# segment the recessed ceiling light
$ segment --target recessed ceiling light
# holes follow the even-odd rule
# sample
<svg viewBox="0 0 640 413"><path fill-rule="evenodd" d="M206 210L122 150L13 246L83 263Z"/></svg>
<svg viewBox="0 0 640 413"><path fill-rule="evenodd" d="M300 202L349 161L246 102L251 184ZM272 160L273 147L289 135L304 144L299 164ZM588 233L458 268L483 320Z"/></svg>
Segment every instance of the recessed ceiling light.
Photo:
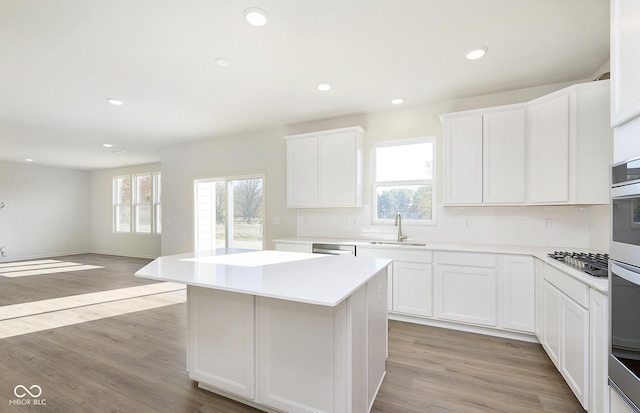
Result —
<svg viewBox="0 0 640 413"><path fill-rule="evenodd" d="M394 98L396 99L392 99L391 102L394 105L398 105L403 103L404 101L404 99L402 98Z"/></svg>
<svg viewBox="0 0 640 413"><path fill-rule="evenodd" d="M108 143L103 143L103 147L109 148L113 147L113 145Z"/></svg>
<svg viewBox="0 0 640 413"><path fill-rule="evenodd" d="M216 64L221 67L228 67L230 64L229 60L224 58L218 58L214 60Z"/></svg>
<svg viewBox="0 0 640 413"><path fill-rule="evenodd" d="M113 153L118 154L125 153L125 151L123 150L114 150Z"/></svg>
<svg viewBox="0 0 640 413"><path fill-rule="evenodd" d="M112 98L108 98L106 99L109 104L117 106L123 105L124 102L118 99Z"/></svg>
<svg viewBox="0 0 640 413"><path fill-rule="evenodd" d="M268 16L265 11L258 8L249 8L244 11L245 18L248 23L254 26L262 26L266 24Z"/></svg>
<svg viewBox="0 0 640 413"><path fill-rule="evenodd" d="M477 47L468 51L465 53L465 57L470 60L474 60L478 59L482 57L486 54L488 50L486 47L482 46L483 47Z"/></svg>
<svg viewBox="0 0 640 413"><path fill-rule="evenodd" d="M30 158L25 158L25 161L28 162L34 162L34 159Z"/></svg>
<svg viewBox="0 0 640 413"><path fill-rule="evenodd" d="M321 82L317 84L317 89L321 91L327 91L331 89L331 85L329 83L325 82Z"/></svg>

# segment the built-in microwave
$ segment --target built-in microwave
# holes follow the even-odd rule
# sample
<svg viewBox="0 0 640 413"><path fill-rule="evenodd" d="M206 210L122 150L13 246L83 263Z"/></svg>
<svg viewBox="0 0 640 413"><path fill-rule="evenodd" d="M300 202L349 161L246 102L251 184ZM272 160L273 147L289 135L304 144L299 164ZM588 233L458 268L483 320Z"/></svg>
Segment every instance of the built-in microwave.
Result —
<svg viewBox="0 0 640 413"><path fill-rule="evenodd" d="M612 389L618 393L635 411L640 412L640 348L640 158L612 165L611 174L611 226L609 292L611 321L610 326L610 338L609 377Z"/></svg>

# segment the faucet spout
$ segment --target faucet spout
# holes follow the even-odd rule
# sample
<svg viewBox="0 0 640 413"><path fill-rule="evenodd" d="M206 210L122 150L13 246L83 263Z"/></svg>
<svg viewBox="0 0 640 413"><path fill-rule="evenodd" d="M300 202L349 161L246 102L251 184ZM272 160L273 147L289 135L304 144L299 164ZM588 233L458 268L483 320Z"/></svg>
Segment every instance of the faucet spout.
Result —
<svg viewBox="0 0 640 413"><path fill-rule="evenodd" d="M403 240L407 239L407 236L404 236L402 230L402 216L400 212L398 212L395 219L395 223L394 225L398 227L397 240L398 242L402 242Z"/></svg>

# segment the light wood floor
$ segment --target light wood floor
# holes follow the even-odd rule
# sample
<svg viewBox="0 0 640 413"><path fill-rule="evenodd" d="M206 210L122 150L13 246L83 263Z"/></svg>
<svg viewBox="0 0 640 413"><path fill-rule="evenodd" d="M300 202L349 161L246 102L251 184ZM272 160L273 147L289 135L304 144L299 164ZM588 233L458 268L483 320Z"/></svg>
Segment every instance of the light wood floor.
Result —
<svg viewBox="0 0 640 413"><path fill-rule="evenodd" d="M0 339L0 412L107 412L230 413L258 411L197 388L185 372L186 306L182 303L110 317L49 330ZM539 345L398 322L390 322L387 374L372 411L376 413L477 412L525 413L530 412L585 412ZM6 279L0 278L0 306L127 287L150 283L132 276L147 260L88 254L60 259L105 266L101 269ZM35 384L41 387L46 406L27 406L9 405L15 386L22 385L28 387Z"/></svg>

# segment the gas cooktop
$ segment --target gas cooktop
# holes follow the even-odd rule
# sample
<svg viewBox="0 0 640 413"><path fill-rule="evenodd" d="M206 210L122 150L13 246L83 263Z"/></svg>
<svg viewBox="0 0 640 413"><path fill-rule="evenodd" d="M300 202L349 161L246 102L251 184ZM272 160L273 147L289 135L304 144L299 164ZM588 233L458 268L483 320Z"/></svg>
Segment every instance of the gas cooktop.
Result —
<svg viewBox="0 0 640 413"><path fill-rule="evenodd" d="M554 253L548 254L549 257L555 259L595 277L608 277L608 264L609 254L593 253L569 252L555 251Z"/></svg>

